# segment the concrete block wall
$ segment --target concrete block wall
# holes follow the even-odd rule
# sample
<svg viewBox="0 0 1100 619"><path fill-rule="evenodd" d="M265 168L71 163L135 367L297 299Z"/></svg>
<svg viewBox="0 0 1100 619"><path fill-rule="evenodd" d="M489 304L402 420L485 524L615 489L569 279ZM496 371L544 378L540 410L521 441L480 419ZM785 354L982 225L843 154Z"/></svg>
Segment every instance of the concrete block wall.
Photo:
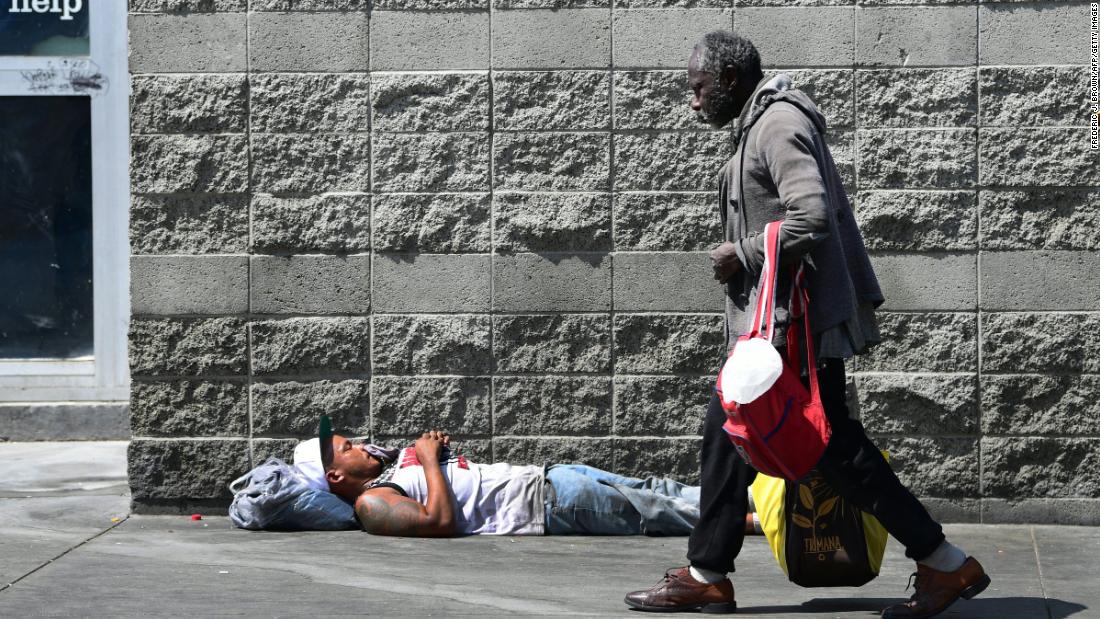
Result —
<svg viewBox="0 0 1100 619"><path fill-rule="evenodd" d="M1100 156L1088 146L1088 2L913 2L906 0L188 0L131 0L133 263L131 485L136 509L151 511L223 506L226 482L272 453L285 456L324 411L348 434L399 443L428 426L445 426L478 458L521 462L580 460L630 474L661 473L696 481L699 424L722 354L722 293L710 278L707 250L719 241L714 174L734 150L729 132L706 129L690 114L684 68L693 41L707 30L732 27L755 40L769 74L782 69L815 98L830 120L829 139L888 299L879 316L887 342L850 367L853 407L892 458L900 476L942 517L954 521L1100 523L1100 252Z"/></svg>

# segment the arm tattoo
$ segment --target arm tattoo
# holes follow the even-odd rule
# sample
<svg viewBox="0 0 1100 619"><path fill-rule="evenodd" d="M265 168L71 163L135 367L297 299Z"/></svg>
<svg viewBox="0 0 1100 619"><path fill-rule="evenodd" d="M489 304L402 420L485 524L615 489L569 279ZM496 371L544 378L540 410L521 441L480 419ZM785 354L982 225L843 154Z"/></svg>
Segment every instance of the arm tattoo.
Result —
<svg viewBox="0 0 1100 619"><path fill-rule="evenodd" d="M369 533L379 535L417 535L422 524L423 514L419 505L413 501L405 499L391 503L380 496L364 495L356 511L363 529Z"/></svg>

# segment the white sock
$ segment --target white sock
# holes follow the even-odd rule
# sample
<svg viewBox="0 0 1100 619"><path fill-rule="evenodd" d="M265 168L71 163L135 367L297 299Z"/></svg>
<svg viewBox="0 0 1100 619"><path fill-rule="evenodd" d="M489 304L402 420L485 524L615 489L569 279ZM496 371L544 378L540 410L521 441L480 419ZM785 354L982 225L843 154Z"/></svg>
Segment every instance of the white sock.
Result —
<svg viewBox="0 0 1100 619"><path fill-rule="evenodd" d="M950 543L945 540L937 549L927 557L917 562L940 572L952 572L957 570L962 567L966 560L966 554L959 548Z"/></svg>
<svg viewBox="0 0 1100 619"><path fill-rule="evenodd" d="M717 572L691 566L690 569L691 576L697 581L710 584L718 583L726 579L726 574L721 572Z"/></svg>

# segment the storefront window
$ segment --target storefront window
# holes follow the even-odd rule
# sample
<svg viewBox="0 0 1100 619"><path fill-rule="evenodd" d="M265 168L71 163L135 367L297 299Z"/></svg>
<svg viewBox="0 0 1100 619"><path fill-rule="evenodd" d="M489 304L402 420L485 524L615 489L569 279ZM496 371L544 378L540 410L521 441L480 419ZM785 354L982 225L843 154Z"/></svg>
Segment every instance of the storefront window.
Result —
<svg viewBox="0 0 1100 619"><path fill-rule="evenodd" d="M79 96L46 96L32 97L0 96L0 185L0 359L74 358L93 354L93 291L91 99Z"/></svg>
<svg viewBox="0 0 1100 619"><path fill-rule="evenodd" d="M0 0L0 55L13 56L84 56L89 54L89 3L82 0Z"/></svg>

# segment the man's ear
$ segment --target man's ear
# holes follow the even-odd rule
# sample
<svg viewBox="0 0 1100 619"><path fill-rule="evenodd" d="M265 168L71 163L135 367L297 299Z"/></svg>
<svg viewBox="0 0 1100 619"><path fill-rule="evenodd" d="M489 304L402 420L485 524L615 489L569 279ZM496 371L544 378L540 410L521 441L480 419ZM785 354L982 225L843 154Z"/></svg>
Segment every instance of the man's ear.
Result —
<svg viewBox="0 0 1100 619"><path fill-rule="evenodd" d="M342 473L335 469L330 469L326 471L326 479L331 486L338 484L343 481L345 477Z"/></svg>
<svg viewBox="0 0 1100 619"><path fill-rule="evenodd" d="M719 81L722 88L727 91L733 91L737 83L737 72L735 68L731 66L725 66L722 70L719 76Z"/></svg>

